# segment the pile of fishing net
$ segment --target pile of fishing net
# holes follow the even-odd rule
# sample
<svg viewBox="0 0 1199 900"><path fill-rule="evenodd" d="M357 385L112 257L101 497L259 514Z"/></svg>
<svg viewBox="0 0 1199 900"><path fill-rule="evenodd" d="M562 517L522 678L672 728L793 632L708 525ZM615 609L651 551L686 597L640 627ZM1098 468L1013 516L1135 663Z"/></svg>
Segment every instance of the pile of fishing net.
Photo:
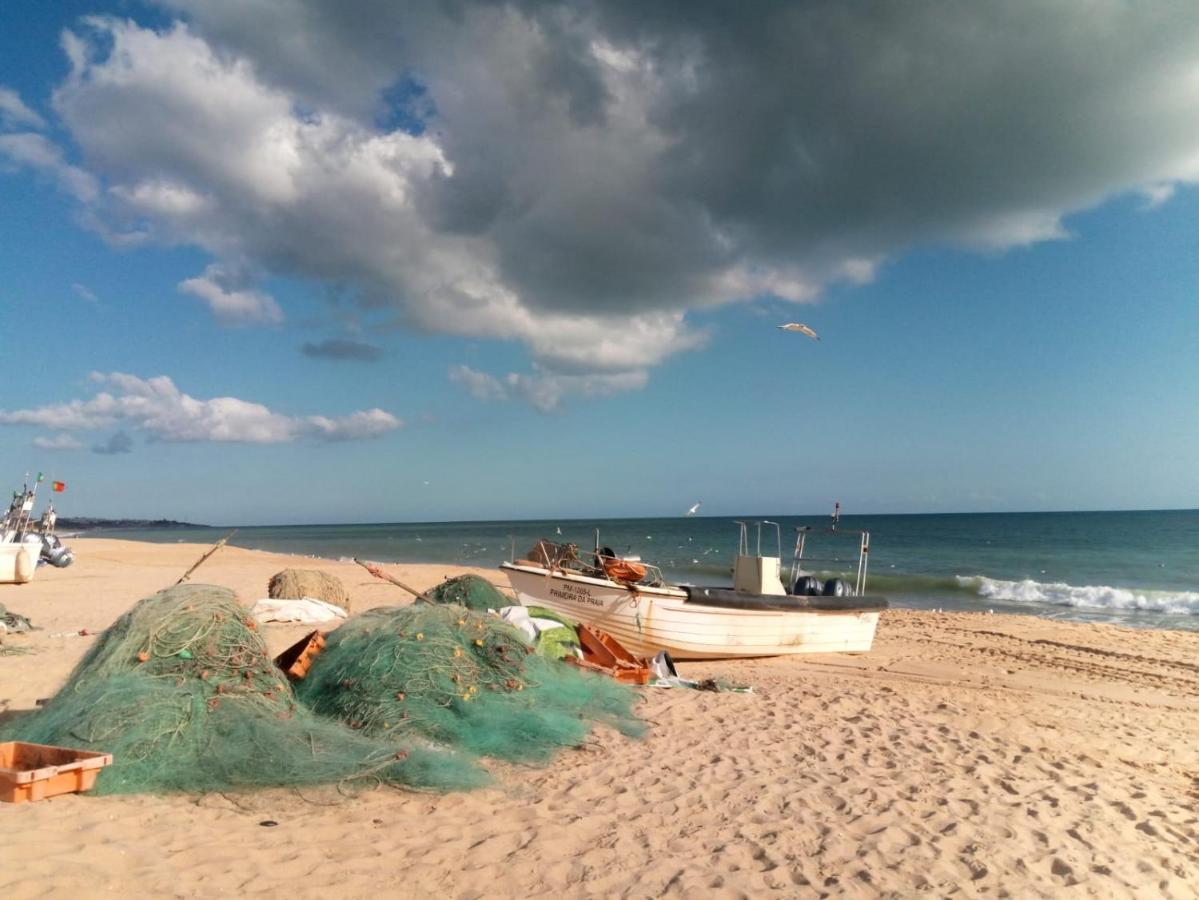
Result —
<svg viewBox="0 0 1199 900"><path fill-rule="evenodd" d="M609 725L630 736L642 734L643 725L633 712L634 692L626 686L536 654L520 633L497 617L458 606L419 603L409 607L372 609L349 621L327 636L327 645L297 688L298 700L316 712L342 721L364 734L420 737L480 755L529 763L545 763L560 748L577 746L585 740L593 723Z"/></svg>
<svg viewBox="0 0 1199 900"><path fill-rule="evenodd" d="M350 611L349 596L341 580L335 576L319 570L293 569L289 568L281 571L272 577L268 584L268 596L272 599L296 599L311 598L328 602L345 610Z"/></svg>
<svg viewBox="0 0 1199 900"><path fill-rule="evenodd" d="M447 579L425 593L424 598L435 604L462 606L474 611L498 610L513 603L500 590L483 577L473 574L466 574Z"/></svg>
<svg viewBox="0 0 1199 900"><path fill-rule="evenodd" d="M34 627L30 619L20 614L7 610L3 604L0 604L0 634L9 633L24 633L33 630Z"/></svg>
<svg viewBox="0 0 1199 900"><path fill-rule="evenodd" d="M114 754L114 763L102 772L95 788L102 793L216 790L265 786L380 782L435 789L465 789L484 783L488 777L470 758L417 741L376 740L319 717L298 704L288 681L275 667L255 624L226 588L182 584L144 599L106 630L68 678L67 684L44 708L10 724L5 738L104 751Z"/></svg>

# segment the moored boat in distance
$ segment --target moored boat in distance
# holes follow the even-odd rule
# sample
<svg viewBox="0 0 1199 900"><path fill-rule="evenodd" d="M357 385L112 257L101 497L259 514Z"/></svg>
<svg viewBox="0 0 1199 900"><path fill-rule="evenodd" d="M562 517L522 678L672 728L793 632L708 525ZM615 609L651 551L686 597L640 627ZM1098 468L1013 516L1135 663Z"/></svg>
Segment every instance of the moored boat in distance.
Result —
<svg viewBox="0 0 1199 900"><path fill-rule="evenodd" d="M868 532L838 531L836 515L832 528L823 531L838 537L849 535L858 537L858 563L853 583L837 577L824 581L806 570L805 564L817 561L804 557L807 541L815 529L799 528L787 588L781 578L781 533L776 522L759 522L757 552L749 551L748 523L740 522L740 542L734 562L732 588L669 584L656 567L619 556L599 545L598 532L594 552L581 559L577 545L541 541L524 557L500 565L522 605L540 606L611 633L631 652L648 656L664 649L677 659L713 659L830 652L866 652L871 648L880 612L888 605L883 597L865 595L869 542ZM775 526L780 555L766 556L761 553L761 526Z"/></svg>

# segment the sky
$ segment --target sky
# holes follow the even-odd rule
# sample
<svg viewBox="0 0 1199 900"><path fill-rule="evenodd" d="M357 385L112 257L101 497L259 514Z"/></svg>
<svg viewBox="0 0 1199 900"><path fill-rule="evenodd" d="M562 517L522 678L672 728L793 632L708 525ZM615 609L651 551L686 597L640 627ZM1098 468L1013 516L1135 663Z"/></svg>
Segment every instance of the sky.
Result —
<svg viewBox="0 0 1199 900"><path fill-rule="evenodd" d="M27 471L66 481L60 515L163 517L223 525L678 515L699 500L706 515L825 513L835 499L858 513L1199 508L1199 12L1192 2L806 3L592 2L181 0L47 3L9 0L0 5L0 320L5 378L0 394L0 469L16 489ZM789 321L809 324L821 340L776 329Z"/></svg>

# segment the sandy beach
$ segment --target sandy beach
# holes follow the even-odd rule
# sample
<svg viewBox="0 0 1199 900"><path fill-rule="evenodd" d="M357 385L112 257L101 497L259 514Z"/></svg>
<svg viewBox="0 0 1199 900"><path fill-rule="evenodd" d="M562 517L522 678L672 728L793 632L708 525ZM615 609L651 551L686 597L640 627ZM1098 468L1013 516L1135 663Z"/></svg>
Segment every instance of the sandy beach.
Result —
<svg viewBox="0 0 1199 900"><path fill-rule="evenodd" d="M347 796L332 788L196 796L64 797L27 805L0 804L0 895L13 898L141 893L150 896L749 896L1118 896L1194 897L1199 871L1199 633L1140 630L1011 616L894 610L885 613L872 653L680 665L684 676L722 676L754 687L750 694L644 689L643 716L653 724L644 742L601 731L587 748L563 753L546 769L491 765L499 786L466 794L435 795L380 789ZM25 652L0 656L0 716L11 717L55 693L94 637L135 601L173 582L204 551L203 545L73 540L79 562L66 570L42 569L30 585L0 587L0 603L31 618L41 631L6 638L5 647ZM265 596L268 577L286 566L316 566L315 561L226 547L201 568L192 581L229 586L246 602ZM355 610L407 602L407 596L350 563L319 562L345 581ZM420 589L467 568L413 564L389 569ZM272 651L284 648L304 630L298 626L265 626ZM498 571L470 570L501 583Z"/></svg>

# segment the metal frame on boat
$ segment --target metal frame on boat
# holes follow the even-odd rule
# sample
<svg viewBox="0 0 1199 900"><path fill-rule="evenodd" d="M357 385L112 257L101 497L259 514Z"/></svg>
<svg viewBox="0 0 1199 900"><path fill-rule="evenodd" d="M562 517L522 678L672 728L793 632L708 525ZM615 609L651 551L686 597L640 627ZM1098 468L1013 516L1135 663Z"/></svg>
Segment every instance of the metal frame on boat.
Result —
<svg viewBox="0 0 1199 900"><path fill-rule="evenodd" d="M709 587L669 584L655 566L618 557L597 541L589 560L580 558L577 545L540 541L526 557L501 564L521 604L541 606L608 632L634 653L647 656L664 649L677 659L711 659L827 652L868 652L886 599L864 594L869 537L866 532L836 532L859 535L860 551L855 585L831 578L832 593L791 593L781 584L781 558L761 555L761 525L774 525L781 545L781 533L776 522L759 522L757 553L749 553L747 523L738 522L742 534L733 566L733 587ZM791 588L803 574L805 544L813 529L798 533L792 567ZM807 575L806 587L819 580Z"/></svg>

